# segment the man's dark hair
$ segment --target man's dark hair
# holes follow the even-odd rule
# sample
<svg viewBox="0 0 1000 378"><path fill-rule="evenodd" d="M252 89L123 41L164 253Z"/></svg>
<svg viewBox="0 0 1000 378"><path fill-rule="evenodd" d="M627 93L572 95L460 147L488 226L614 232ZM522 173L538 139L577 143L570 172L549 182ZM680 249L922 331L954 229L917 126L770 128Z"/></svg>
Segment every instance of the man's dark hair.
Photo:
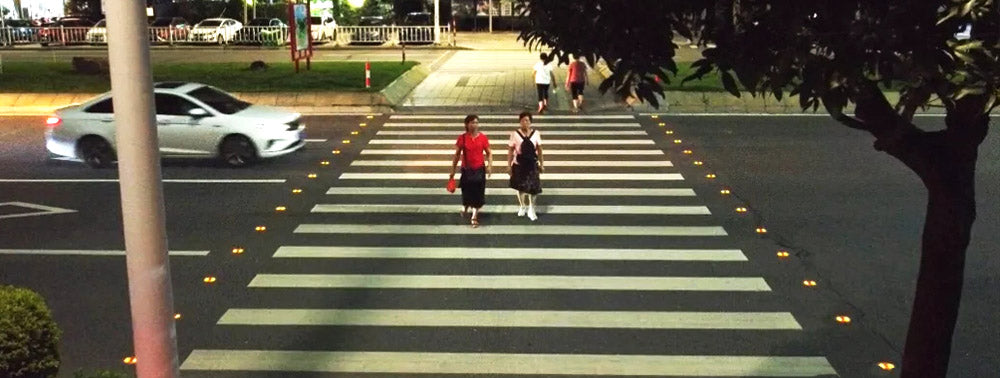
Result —
<svg viewBox="0 0 1000 378"><path fill-rule="evenodd" d="M519 121L525 118L527 118L530 120L528 121L533 121L533 117L531 113L527 111L523 111L525 112L521 112L519 116Z"/></svg>
<svg viewBox="0 0 1000 378"><path fill-rule="evenodd" d="M466 131L467 133L468 131L468 125L474 120L478 120L480 116L476 115L470 115L472 114L465 116L464 123Z"/></svg>
<svg viewBox="0 0 1000 378"><path fill-rule="evenodd" d="M548 61L548 55L545 53L541 53L540 56L540 60L547 63Z"/></svg>

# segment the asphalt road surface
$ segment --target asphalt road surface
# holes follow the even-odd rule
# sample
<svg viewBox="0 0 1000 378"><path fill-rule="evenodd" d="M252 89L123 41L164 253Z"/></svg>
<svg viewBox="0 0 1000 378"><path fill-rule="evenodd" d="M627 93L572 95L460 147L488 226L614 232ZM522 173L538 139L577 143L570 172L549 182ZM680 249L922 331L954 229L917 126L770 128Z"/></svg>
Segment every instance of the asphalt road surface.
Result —
<svg viewBox="0 0 1000 378"><path fill-rule="evenodd" d="M232 180L211 183L170 181L164 184L170 243L180 359L185 377L399 377L455 375L612 376L625 373L649 376L889 376L875 365L880 361L899 361L916 271L924 192L915 177L890 158L871 149L871 138L818 117L651 117L626 115L538 118L547 160L538 222L516 217L516 202L504 182L505 142L517 118L483 118L497 158L481 229L471 229L459 213L459 197L443 191L451 143L461 130L460 115L398 115L306 117L310 142L303 151L246 169L228 169L211 162L165 161L165 180ZM51 180L113 180L116 170L92 170L72 161L46 161L40 117L6 117L0 121L0 243L0 283L26 286L43 293L63 331L63 375L80 367L130 370L121 361L131 350L124 257L112 254L123 248L117 183ZM991 135L980 149L980 215L970 247L962 314L956 335L951 377L986 377L1000 370L994 324L997 319L996 270L997 221L998 139ZM836 323L837 315L851 316L851 324ZM919 119L930 127L941 119Z"/></svg>

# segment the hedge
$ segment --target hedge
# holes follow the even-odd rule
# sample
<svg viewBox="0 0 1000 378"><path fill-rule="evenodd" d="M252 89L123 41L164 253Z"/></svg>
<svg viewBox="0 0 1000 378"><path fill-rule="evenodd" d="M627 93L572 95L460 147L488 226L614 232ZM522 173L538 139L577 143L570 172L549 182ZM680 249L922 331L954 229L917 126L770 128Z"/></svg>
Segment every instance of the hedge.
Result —
<svg viewBox="0 0 1000 378"><path fill-rule="evenodd" d="M31 290L9 286L0 286L0 376L14 378L47 378L56 376L60 366L58 347L61 333L42 297Z"/></svg>

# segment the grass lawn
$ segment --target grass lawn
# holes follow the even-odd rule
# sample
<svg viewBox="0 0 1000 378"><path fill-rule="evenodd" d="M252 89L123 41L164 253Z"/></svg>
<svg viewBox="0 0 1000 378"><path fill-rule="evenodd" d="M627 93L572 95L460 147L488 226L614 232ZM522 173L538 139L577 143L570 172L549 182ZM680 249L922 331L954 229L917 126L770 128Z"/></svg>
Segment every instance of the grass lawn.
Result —
<svg viewBox="0 0 1000 378"><path fill-rule="evenodd" d="M305 63L301 62L301 73L295 74L292 62L270 64L266 71L255 72L249 70L249 63L207 63L153 64L153 81L191 81L209 84L228 91L241 92L286 92L299 91L308 92L331 91L368 91L364 86L364 62L313 62L309 71L305 71ZM109 78L101 75L93 76L74 73L69 61L64 63L52 62L7 62L3 64L3 72L0 76L0 93L100 93L110 90ZM372 62L372 91L380 90L414 66L416 62Z"/></svg>
<svg viewBox="0 0 1000 378"><path fill-rule="evenodd" d="M683 79L696 71L690 67L693 62L677 62L678 72L676 76L671 76L671 82L666 85L664 89L668 91L688 91L711 92L726 92L718 75L715 71L706 74L702 79L690 81L682 84Z"/></svg>

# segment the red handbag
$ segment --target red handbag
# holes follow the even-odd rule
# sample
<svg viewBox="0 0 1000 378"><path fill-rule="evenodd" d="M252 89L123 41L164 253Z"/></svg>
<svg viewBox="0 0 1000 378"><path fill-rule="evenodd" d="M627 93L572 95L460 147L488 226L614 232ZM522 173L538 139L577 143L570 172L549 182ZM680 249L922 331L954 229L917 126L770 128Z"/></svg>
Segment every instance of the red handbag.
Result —
<svg viewBox="0 0 1000 378"><path fill-rule="evenodd" d="M446 188L449 193L454 193L456 189L456 182L454 178L450 178L447 184Z"/></svg>

